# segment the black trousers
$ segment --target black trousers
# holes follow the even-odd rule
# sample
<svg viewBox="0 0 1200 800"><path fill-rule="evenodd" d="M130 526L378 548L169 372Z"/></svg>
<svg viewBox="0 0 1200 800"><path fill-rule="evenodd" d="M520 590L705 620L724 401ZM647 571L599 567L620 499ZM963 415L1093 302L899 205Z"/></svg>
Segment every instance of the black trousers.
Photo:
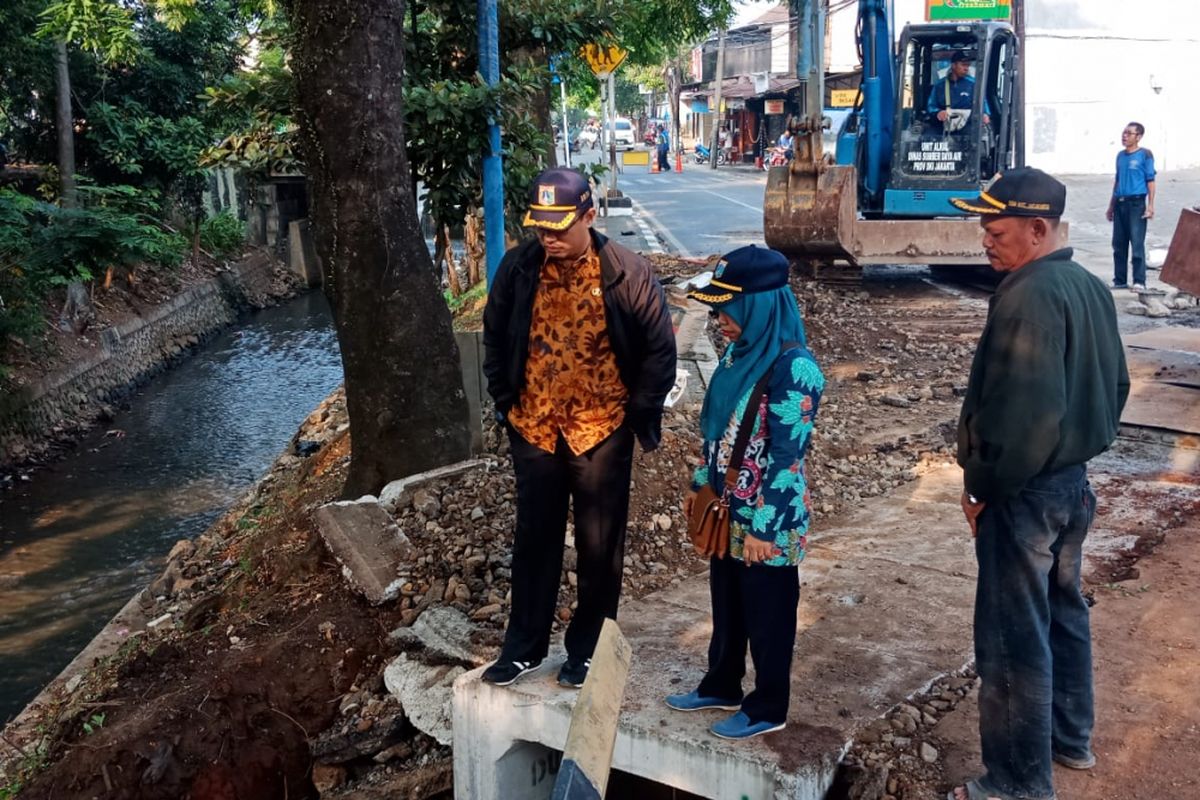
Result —
<svg viewBox="0 0 1200 800"><path fill-rule="evenodd" d="M591 658L604 618L616 618L622 579L634 436L630 427L625 423L605 440L582 455L574 455L560 434L554 454L539 449L510 428L510 443L517 485L517 518L512 561L512 605L501 656L502 660L539 661L547 655L561 576L569 500L573 502L578 606L566 631L565 644L568 655L575 659Z"/></svg>
<svg viewBox="0 0 1200 800"><path fill-rule="evenodd" d="M756 672L755 689L742 701L741 710L754 722L782 723L787 719L790 691L790 670L795 642L799 593L798 567L746 566L742 561L727 557L710 561L710 582L713 611L713 633L708 653L709 669L698 688L700 695L732 700L742 699L742 680L745 674L745 658L748 643Z"/></svg>

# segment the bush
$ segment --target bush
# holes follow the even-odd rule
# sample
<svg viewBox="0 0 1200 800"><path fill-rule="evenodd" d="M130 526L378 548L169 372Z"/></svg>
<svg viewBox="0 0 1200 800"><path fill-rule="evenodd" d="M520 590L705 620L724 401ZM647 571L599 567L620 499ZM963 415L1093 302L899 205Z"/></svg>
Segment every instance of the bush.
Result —
<svg viewBox="0 0 1200 800"><path fill-rule="evenodd" d="M104 274L109 267L129 270L142 265L176 268L188 250L186 238L152 223L146 215L130 210L129 202L115 203L114 199L132 200L120 191L107 195L95 207L66 209L6 190L0 191L0 365L4 360L5 348L11 337L28 341L43 328L44 303L51 290L79 281L86 282Z"/></svg>
<svg viewBox="0 0 1200 800"><path fill-rule="evenodd" d="M217 257L225 257L238 251L243 246L246 236L246 225L233 214L225 211L204 221L200 228L200 243L203 248Z"/></svg>

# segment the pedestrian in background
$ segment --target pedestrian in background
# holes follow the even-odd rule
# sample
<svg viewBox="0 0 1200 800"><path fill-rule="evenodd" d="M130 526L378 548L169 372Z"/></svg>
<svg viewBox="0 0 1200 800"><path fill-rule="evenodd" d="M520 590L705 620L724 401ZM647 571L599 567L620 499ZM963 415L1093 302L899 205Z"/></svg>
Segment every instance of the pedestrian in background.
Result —
<svg viewBox="0 0 1200 800"><path fill-rule="evenodd" d="M517 486L517 515L512 557L511 608L500 658L482 674L485 681L505 686L537 667L547 655L561 576L568 506L573 505L578 604L565 634L566 660L557 676L561 685L579 688L585 679L604 618L616 617L621 586L634 438L649 452L659 444L663 403L675 380L675 340L663 290L647 260L591 230L595 215L591 187L578 171L557 167L539 174L530 190L531 204L523 223L537 234L506 253L489 292L484 315L484 370L498 419L506 425Z"/></svg>
<svg viewBox="0 0 1200 800"><path fill-rule="evenodd" d="M1130 384L1111 295L1102 282L1072 260L1072 249L1061 247L1058 229L1066 198L1066 186L1040 170L1025 168L1006 172L979 198L951 200L959 209L982 216L983 244L993 269L1005 274L990 302L986 324L975 353L958 426L958 461L965 473L961 505L975 540L978 570L974 625L976 663L981 682L979 702L983 776L951 791L948 800L1053 800L1052 761L1076 770L1092 767L1093 683L1088 604L1080 589L1083 543L1095 513L1096 497L1087 480L1087 461L1112 445Z"/></svg>
<svg viewBox="0 0 1200 800"><path fill-rule="evenodd" d="M670 145L669 136L663 124L658 124L657 151L658 164L660 172L670 172L668 157Z"/></svg>
<svg viewBox="0 0 1200 800"><path fill-rule="evenodd" d="M1127 288L1131 248L1132 252L1133 290L1146 289L1145 241L1147 222L1154 217L1155 183L1156 175L1153 152L1139 146L1145 131L1143 124L1130 121L1121 134L1123 148L1116 157L1116 174L1112 195L1106 214L1107 220L1113 223L1114 276L1112 284L1113 288Z"/></svg>
<svg viewBox="0 0 1200 800"><path fill-rule="evenodd" d="M811 510L804 462L825 380L806 344L804 328L794 294L788 284L789 263L780 252L749 245L730 252L719 261L711 282L690 292L688 296L710 305L729 344L706 392L700 423L704 441L701 460L683 504L689 518L699 489L706 485L721 492L732 460L738 476L736 489L725 494L729 505L729 546L727 555L709 559L713 630L708 652L708 670L694 691L666 697L667 706L680 711L722 709L736 712L709 729L720 738L743 739L782 729L787 721L799 596L798 565L805 555ZM754 691L743 697L747 644L755 667ZM744 420L754 419L746 434L738 436ZM740 462L734 450L744 447Z"/></svg>

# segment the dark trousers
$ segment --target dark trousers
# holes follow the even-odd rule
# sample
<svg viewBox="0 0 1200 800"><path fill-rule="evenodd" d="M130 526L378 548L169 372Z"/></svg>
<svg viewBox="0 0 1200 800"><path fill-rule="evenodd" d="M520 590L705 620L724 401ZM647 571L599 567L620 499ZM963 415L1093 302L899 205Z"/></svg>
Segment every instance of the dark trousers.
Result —
<svg viewBox="0 0 1200 800"><path fill-rule="evenodd" d="M668 146L660 145L657 152L658 156L658 162L660 171L669 173L670 169L668 158L669 150Z"/></svg>
<svg viewBox="0 0 1200 800"><path fill-rule="evenodd" d="M742 701L741 710L754 722L782 723L787 719L790 691L790 670L795 642L799 591L798 567L748 566L738 559L711 559L710 579L713 613L713 632L708 655L708 671L698 688L700 695L735 700L743 697L742 682L746 669L745 660L748 643L755 669L755 689Z"/></svg>
<svg viewBox="0 0 1200 800"><path fill-rule="evenodd" d="M1130 257L1130 249L1132 249L1132 262L1133 282L1144 286L1146 281L1145 242L1147 220L1143 217L1146 207L1145 196L1138 197L1118 198L1114 203L1113 232L1112 240L1114 255L1114 284L1123 285L1127 282Z"/></svg>
<svg viewBox="0 0 1200 800"><path fill-rule="evenodd" d="M983 788L1015 798L1034 800L1053 797L1051 752L1084 759L1089 753L1094 719L1091 646L1088 605L1080 590L1082 546L1094 514L1096 498L1087 481L1085 466L1080 465L1035 478L1016 497L988 505L980 515L976 548L979 570L974 622L977 669L982 680L979 699L982 758L987 771Z"/></svg>
<svg viewBox="0 0 1200 800"><path fill-rule="evenodd" d="M535 447L512 429L509 434L517 486L517 518L512 558L512 605L501 656L502 660L540 661L547 655L561 577L568 504L573 500L578 605L565 635L567 654L576 659L591 658L604 619L616 617L621 588L634 436L629 426L624 424L604 441L582 455L574 455L560 435L554 454Z"/></svg>

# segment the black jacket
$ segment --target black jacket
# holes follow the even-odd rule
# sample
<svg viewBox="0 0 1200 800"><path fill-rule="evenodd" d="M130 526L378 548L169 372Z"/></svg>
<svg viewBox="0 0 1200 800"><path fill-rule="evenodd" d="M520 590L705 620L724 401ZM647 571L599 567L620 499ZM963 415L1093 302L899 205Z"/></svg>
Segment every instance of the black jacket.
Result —
<svg viewBox="0 0 1200 800"><path fill-rule="evenodd" d="M958 427L958 462L964 469L965 489L982 501L999 501L1017 494L1034 476L1084 463L1109 447L1116 436L1130 384L1110 290L1100 280L1072 261L1072 250L1063 248L1006 275L991 299L986 324L975 354Z"/></svg>
<svg viewBox="0 0 1200 800"><path fill-rule="evenodd" d="M674 333L663 289L646 259L592 231L593 243L601 261L601 278L608 334L621 378L629 393L625 416L645 450L653 450L659 444L663 402L675 381L676 350ZM484 371L497 411L504 416L517 403L524 385L533 305L545 254L537 238L528 240L509 251L501 262L490 290L484 314Z"/></svg>

